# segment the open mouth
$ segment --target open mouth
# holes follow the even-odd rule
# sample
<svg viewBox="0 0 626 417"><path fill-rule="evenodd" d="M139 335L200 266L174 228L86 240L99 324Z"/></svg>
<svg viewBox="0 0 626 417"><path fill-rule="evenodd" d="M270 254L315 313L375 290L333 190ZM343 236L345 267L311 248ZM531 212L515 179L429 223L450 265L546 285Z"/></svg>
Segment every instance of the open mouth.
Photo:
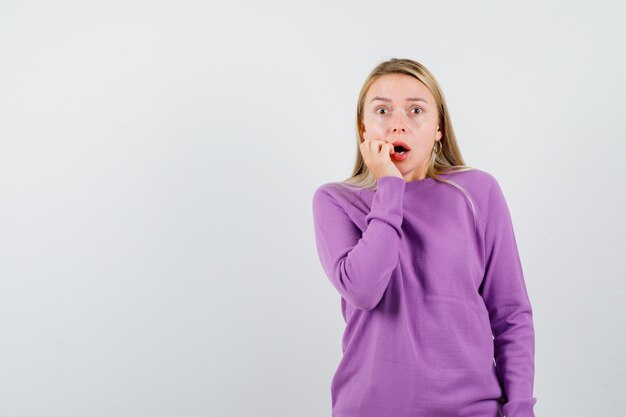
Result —
<svg viewBox="0 0 626 417"><path fill-rule="evenodd" d="M394 146L394 152L398 153L399 154L404 154L402 153L409 151L405 147L401 145L396 145L398 146Z"/></svg>
<svg viewBox="0 0 626 417"><path fill-rule="evenodd" d="M410 149L406 143L402 140L397 140L391 143L394 147L394 152L399 154L400 155L401 155L409 151L410 151Z"/></svg>

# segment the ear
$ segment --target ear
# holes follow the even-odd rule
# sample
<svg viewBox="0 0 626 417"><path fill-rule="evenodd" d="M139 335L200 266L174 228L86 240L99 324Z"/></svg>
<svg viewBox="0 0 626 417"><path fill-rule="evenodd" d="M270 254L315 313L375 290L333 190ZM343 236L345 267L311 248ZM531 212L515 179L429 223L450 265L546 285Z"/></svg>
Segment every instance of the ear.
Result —
<svg viewBox="0 0 626 417"><path fill-rule="evenodd" d="M438 125L438 129L436 133L436 140L440 140L441 139L443 134L439 128L439 127Z"/></svg>

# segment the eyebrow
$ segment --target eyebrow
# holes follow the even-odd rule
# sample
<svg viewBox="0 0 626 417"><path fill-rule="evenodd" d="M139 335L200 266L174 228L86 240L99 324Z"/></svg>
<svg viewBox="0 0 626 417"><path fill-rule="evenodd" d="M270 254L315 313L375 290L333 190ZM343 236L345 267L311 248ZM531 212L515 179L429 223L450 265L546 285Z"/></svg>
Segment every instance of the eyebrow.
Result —
<svg viewBox="0 0 626 417"><path fill-rule="evenodd" d="M420 97L409 97L411 98L407 98L406 101L422 101L426 103L428 103L426 100ZM388 98L382 97L374 97L370 102L370 103L376 100L384 101L386 102L390 102L392 101Z"/></svg>

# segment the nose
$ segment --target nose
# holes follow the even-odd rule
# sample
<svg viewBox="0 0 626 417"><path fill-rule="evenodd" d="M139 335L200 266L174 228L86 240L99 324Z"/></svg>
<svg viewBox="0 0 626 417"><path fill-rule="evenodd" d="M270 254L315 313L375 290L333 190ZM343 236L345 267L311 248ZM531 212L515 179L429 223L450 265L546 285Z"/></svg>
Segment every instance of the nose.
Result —
<svg viewBox="0 0 626 417"><path fill-rule="evenodd" d="M392 120L392 124L391 125L393 134L394 133L406 133L406 125L405 116L402 112L398 112Z"/></svg>

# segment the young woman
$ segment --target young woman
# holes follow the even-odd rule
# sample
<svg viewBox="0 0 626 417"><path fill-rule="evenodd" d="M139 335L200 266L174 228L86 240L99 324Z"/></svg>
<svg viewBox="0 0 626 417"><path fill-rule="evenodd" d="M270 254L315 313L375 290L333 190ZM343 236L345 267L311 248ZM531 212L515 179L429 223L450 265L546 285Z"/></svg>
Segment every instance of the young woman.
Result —
<svg viewBox="0 0 626 417"><path fill-rule="evenodd" d="M341 309L346 325L342 343L343 355L331 383L332 417L498 417L533 417L536 400L533 396L535 339L531 308L508 207L498 182L491 174L464 164L441 88L428 68L410 59L392 59L377 66L366 80L359 95L357 109L357 159L352 176L343 181L323 184L314 193L312 205L317 249L324 271L341 297Z"/></svg>

